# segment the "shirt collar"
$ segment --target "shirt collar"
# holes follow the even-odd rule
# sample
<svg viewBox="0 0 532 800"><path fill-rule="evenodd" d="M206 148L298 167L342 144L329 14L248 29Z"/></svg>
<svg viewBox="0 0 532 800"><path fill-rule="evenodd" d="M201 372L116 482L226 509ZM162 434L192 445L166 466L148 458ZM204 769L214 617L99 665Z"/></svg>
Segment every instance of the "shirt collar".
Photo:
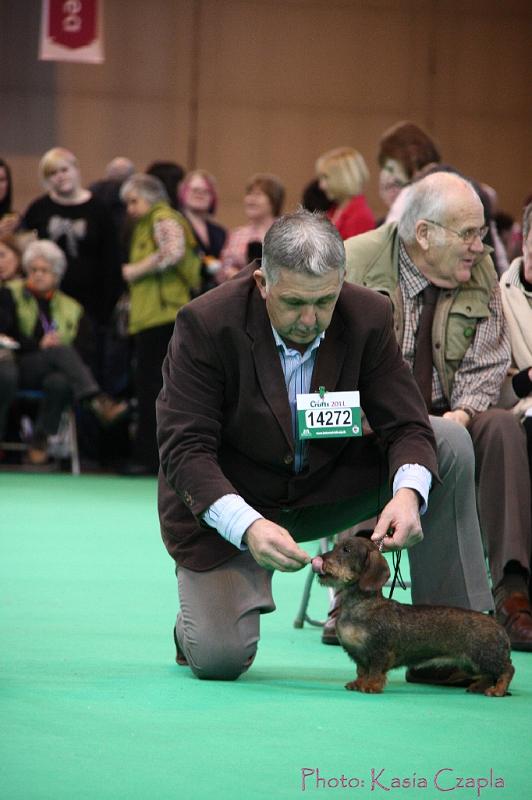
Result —
<svg viewBox="0 0 532 800"><path fill-rule="evenodd" d="M272 330L277 348L282 350L286 355L296 352L303 358L307 358L313 351L319 347L325 336L325 331L324 331L317 335L307 348L305 353L301 354L297 349L288 347L284 341L272 325Z"/></svg>
<svg viewBox="0 0 532 800"><path fill-rule="evenodd" d="M403 288L409 298L412 299L423 291L430 283L415 265L410 257L402 240L399 238L399 255L400 277Z"/></svg>

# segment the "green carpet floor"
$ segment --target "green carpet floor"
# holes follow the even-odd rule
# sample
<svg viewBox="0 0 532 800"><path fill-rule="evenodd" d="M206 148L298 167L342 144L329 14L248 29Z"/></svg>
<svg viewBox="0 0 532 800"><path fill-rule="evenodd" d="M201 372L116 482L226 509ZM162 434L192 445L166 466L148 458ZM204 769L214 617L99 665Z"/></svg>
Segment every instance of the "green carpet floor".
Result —
<svg viewBox="0 0 532 800"><path fill-rule="evenodd" d="M308 797L404 800L474 800L528 800L532 795L531 757L532 707L532 654L514 653L513 696L501 699L467 695L463 690L408 685L402 670L392 671L386 692L376 697L345 692L344 683L354 675L354 667L341 648L321 646L317 628L292 626L306 574L276 575L273 583L278 611L263 618L262 645L252 670L235 683L200 682L173 662L172 629L176 600L172 563L161 544L156 513L156 481L93 476L1 474L0 479L1 662L0 689L0 800L253 800ZM325 589L314 586L310 609L321 618L328 603Z"/></svg>

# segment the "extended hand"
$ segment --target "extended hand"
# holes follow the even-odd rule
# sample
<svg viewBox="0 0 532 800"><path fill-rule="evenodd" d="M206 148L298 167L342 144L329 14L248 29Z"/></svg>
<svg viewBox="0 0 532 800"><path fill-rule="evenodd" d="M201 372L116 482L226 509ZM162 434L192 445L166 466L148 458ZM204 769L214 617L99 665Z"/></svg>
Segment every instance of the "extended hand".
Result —
<svg viewBox="0 0 532 800"><path fill-rule="evenodd" d="M383 509L378 522L370 539L378 543L383 538L383 551L390 551L410 547L422 541L423 537L419 514L419 496L415 490L407 488L401 488Z"/></svg>
<svg viewBox="0 0 532 800"><path fill-rule="evenodd" d="M456 422L466 428L467 428L471 420L471 416L461 409L457 409L455 410L446 412L442 415L444 419L449 419Z"/></svg>
<svg viewBox="0 0 532 800"><path fill-rule="evenodd" d="M310 556L297 545L286 529L267 519L261 518L251 524L244 535L243 540L247 545L253 557L261 567L272 570L276 569L283 572L298 571L311 561Z"/></svg>

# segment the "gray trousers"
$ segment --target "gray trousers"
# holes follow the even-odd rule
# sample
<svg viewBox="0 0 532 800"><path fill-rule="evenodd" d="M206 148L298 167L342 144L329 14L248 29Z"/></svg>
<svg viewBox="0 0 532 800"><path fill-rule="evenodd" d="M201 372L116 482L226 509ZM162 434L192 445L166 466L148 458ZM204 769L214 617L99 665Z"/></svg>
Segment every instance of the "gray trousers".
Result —
<svg viewBox="0 0 532 800"><path fill-rule="evenodd" d="M509 410L493 408L474 417L469 429L475 451L478 512L494 588L501 581L504 568L510 561L517 561L524 570L529 570L532 546L531 489L527 450L526 433L518 418Z"/></svg>
<svg viewBox="0 0 532 800"><path fill-rule="evenodd" d="M481 611L492 610L493 604L486 568L475 502L475 469L472 442L467 430L453 422L431 416L438 447L438 466L442 483L431 490L428 510L422 518L424 541L407 550L410 563L413 602L452 605ZM180 611L175 625L179 645L195 675L204 679L233 680L248 668L256 653L260 634L260 614L275 610L271 587L272 573L258 566L246 550L219 567L206 572L196 572L183 568L177 570ZM372 516L375 511L375 497L380 495L381 507L389 500L389 489L377 487L373 497L286 513L280 521L298 541L310 540L333 534ZM300 532L306 528L308 535L302 540Z"/></svg>
<svg viewBox="0 0 532 800"><path fill-rule="evenodd" d="M37 434L52 435L57 432L62 412L74 401L97 393L99 388L90 370L72 346L58 346L40 350L22 355L19 360L19 369L20 389L41 389L45 394L40 403L35 428Z"/></svg>
<svg viewBox="0 0 532 800"><path fill-rule="evenodd" d="M18 371L14 360L9 353L8 355L0 360L0 441L2 440L5 432L6 422L9 409L16 395L18 384Z"/></svg>

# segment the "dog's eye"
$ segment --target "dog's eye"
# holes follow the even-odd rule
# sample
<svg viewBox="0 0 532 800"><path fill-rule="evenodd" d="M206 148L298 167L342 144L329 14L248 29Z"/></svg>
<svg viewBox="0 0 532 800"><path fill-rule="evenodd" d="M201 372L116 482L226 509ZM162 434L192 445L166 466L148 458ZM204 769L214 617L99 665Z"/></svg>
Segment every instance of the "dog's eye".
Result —
<svg viewBox="0 0 532 800"><path fill-rule="evenodd" d="M342 548L342 552L347 554L351 552L351 550L349 546L347 545L343 545Z"/></svg>

